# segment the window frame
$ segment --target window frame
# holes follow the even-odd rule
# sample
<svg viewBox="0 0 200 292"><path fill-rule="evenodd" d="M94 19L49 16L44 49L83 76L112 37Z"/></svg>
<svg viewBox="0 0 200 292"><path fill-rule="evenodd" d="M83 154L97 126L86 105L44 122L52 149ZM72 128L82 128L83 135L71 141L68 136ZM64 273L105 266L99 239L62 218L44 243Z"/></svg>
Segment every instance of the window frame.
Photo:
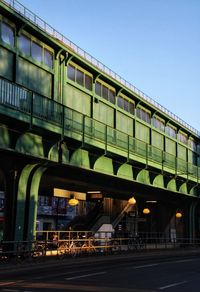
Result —
<svg viewBox="0 0 200 292"><path fill-rule="evenodd" d="M89 72L80 66L75 63L71 61L67 64L66 68L66 72L67 80L71 82L75 83L82 88L83 88L88 91L92 91L93 89L93 75ZM69 66L74 67L75 71L75 80L71 79L68 74L68 68L71 67ZM82 84L77 81L77 77L78 71L82 73L83 75L83 84ZM87 75L88 80L91 80L91 87L89 90L87 83L88 85L88 81L86 81L86 77Z"/></svg>

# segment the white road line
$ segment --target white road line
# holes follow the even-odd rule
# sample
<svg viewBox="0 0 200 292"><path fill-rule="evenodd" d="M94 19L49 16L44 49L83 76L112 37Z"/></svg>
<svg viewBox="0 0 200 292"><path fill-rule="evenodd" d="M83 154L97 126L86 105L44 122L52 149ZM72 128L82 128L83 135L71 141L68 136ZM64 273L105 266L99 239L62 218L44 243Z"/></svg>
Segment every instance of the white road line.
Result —
<svg viewBox="0 0 200 292"><path fill-rule="evenodd" d="M93 276L104 274L107 272L99 272L97 273L92 273L83 275L77 276L66 278L64 279L67 280L71 280L81 278Z"/></svg>
<svg viewBox="0 0 200 292"><path fill-rule="evenodd" d="M157 288L160 290L164 290L175 286L181 285L187 283L187 281L181 281L183 282L179 282L168 285L161 287Z"/></svg>
<svg viewBox="0 0 200 292"><path fill-rule="evenodd" d="M184 260L178 260L174 262L177 263L181 263L188 262L192 262L194 260L192 259L186 259Z"/></svg>
<svg viewBox="0 0 200 292"><path fill-rule="evenodd" d="M134 269L146 268L151 267L157 266L160 264L156 263L154 264L150 264L138 266L134 267Z"/></svg>

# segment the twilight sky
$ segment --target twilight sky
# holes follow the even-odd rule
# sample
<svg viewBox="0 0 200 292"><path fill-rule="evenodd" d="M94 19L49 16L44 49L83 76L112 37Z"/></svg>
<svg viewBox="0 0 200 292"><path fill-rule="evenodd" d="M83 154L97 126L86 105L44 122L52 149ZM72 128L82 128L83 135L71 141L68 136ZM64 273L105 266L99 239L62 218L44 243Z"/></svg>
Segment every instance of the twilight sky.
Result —
<svg viewBox="0 0 200 292"><path fill-rule="evenodd" d="M103 0L99 1L89 0L78 0L74 1L66 0L18 0L25 6L73 42L125 79L200 132L200 10L200 0Z"/></svg>

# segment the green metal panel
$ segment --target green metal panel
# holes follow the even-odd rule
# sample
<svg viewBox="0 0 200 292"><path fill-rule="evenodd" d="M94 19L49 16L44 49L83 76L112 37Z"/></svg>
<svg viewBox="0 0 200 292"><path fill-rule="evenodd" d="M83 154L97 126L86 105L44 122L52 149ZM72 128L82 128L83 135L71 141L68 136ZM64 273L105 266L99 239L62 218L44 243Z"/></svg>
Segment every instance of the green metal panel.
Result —
<svg viewBox="0 0 200 292"><path fill-rule="evenodd" d="M120 112L117 112L116 115L116 129L123 132L129 134L127 135L133 136L133 119L124 114Z"/></svg>
<svg viewBox="0 0 200 292"><path fill-rule="evenodd" d="M171 139L170 139L166 137L165 142L165 151L170 154L174 154L172 155L176 156L176 142Z"/></svg>
<svg viewBox="0 0 200 292"><path fill-rule="evenodd" d="M48 97L51 97L52 93L52 75L48 72L25 60L19 57L18 59L17 70L18 73L16 77L18 83L40 94L44 95Z"/></svg>
<svg viewBox="0 0 200 292"><path fill-rule="evenodd" d="M176 180L174 179L172 179L168 182L167 187L168 190L176 192L177 190L176 184Z"/></svg>
<svg viewBox="0 0 200 292"><path fill-rule="evenodd" d="M74 165L79 167L90 168L90 164L89 155L88 151L87 151L83 149L78 149L74 151L72 155L70 160L70 164Z"/></svg>
<svg viewBox="0 0 200 292"><path fill-rule="evenodd" d="M154 146L160 149L160 150L164 150L164 137L161 133L155 132L157 131L152 130L152 134L151 141L152 146Z"/></svg>
<svg viewBox="0 0 200 292"><path fill-rule="evenodd" d="M183 183L179 188L179 192L186 194L188 194L187 187L187 183Z"/></svg>
<svg viewBox="0 0 200 292"><path fill-rule="evenodd" d="M93 118L103 123L108 125L109 126L113 127L114 125L114 109L110 106L99 101L98 103L94 103L93 106Z"/></svg>
<svg viewBox="0 0 200 292"><path fill-rule="evenodd" d="M9 148L10 146L10 137L8 129L6 125L0 124L0 147L3 148Z"/></svg>
<svg viewBox="0 0 200 292"><path fill-rule="evenodd" d="M141 123L137 121L136 122L135 137L140 140L145 141L143 142L149 143L149 131L150 131L148 126L144 125Z"/></svg>
<svg viewBox="0 0 200 292"><path fill-rule="evenodd" d="M66 84L64 90L64 95L63 104L69 107L88 116L90 116L91 112L91 96L76 88L68 84Z"/></svg>
<svg viewBox="0 0 200 292"><path fill-rule="evenodd" d="M138 174L136 178L137 181L145 184L150 184L150 182L149 171L145 169L141 170Z"/></svg>
<svg viewBox="0 0 200 292"><path fill-rule="evenodd" d="M24 230L25 209L26 197L27 191L28 181L30 174L36 165L37 164L33 165L26 165L22 171L20 177L19 181L17 197L16 212L15 234L15 241L22 240L23 240Z"/></svg>
<svg viewBox="0 0 200 292"><path fill-rule="evenodd" d="M0 75L11 80L13 79L13 53L9 51L2 47L0 47Z"/></svg>
<svg viewBox="0 0 200 292"><path fill-rule="evenodd" d="M48 156L49 159L53 161L58 162L59 160L59 156L58 143L54 145L53 145L50 150ZM61 152L62 158L61 156L62 163L67 163L68 165L69 161L69 150L67 148L66 144L61 143Z"/></svg>
<svg viewBox="0 0 200 292"><path fill-rule="evenodd" d="M179 144L177 146L178 151L177 149L177 157L182 159L186 161L187 160L186 157L186 147L183 146Z"/></svg>
<svg viewBox="0 0 200 292"><path fill-rule="evenodd" d="M100 156L102 157L99 157L96 161L94 165L94 170L104 173L109 174L114 174L113 168L113 164L112 159L104 156Z"/></svg>
<svg viewBox="0 0 200 292"><path fill-rule="evenodd" d="M133 173L132 166L129 164L124 163L124 164L119 167L117 174L117 176L121 177L126 179L133 180Z"/></svg>
<svg viewBox="0 0 200 292"><path fill-rule="evenodd" d="M44 153L42 141L42 137L39 136L31 133L26 133L24 134L18 138L15 149L20 152L25 153L31 154L33 155L40 156L44 157Z"/></svg>
<svg viewBox="0 0 200 292"><path fill-rule="evenodd" d="M154 180L153 182L153 186L157 187L164 188L164 182L163 175L157 175Z"/></svg>
<svg viewBox="0 0 200 292"><path fill-rule="evenodd" d="M36 236L36 226L37 212L38 198L38 194L41 178L43 174L46 170L48 168L43 167L39 167L35 172L33 176L30 191L30 198L29 207L28 226L28 240L35 240Z"/></svg>

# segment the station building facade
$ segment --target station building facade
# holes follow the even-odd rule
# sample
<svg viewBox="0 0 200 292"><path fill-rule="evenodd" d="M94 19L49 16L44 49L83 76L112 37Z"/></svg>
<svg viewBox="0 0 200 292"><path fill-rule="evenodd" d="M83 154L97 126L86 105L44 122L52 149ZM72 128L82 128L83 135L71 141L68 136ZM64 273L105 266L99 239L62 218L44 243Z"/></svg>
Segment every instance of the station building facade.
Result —
<svg viewBox="0 0 200 292"><path fill-rule="evenodd" d="M0 0L0 237L5 240L31 240L35 238L37 230L60 230L75 229L96 231L104 224L110 224L116 230L122 230L134 234L141 232L153 232L161 234L193 238L198 237L199 231L199 188L200 164L199 132L190 126L81 49L15 0ZM78 205L72 207L68 202L72 197L78 200ZM136 204L132 205L128 202L131 197L136 198ZM182 214L182 218L176 218L177 211ZM144 209L150 210L145 215Z"/></svg>

